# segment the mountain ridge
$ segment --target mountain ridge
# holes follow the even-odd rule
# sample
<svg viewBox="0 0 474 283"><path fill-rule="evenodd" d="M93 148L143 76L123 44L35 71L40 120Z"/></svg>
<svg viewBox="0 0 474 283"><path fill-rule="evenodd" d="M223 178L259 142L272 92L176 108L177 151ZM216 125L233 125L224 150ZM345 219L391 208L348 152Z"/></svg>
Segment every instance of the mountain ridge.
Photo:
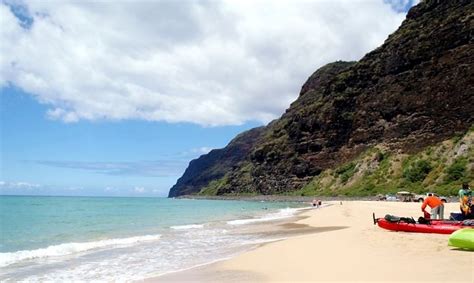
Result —
<svg viewBox="0 0 474 283"><path fill-rule="evenodd" d="M220 195L231 194L276 194L297 192L306 187L316 178L325 172L349 163L364 153L382 144L385 153L415 154L455 136L466 134L473 123L474 99L472 64L474 60L472 38L473 14L474 9L472 1L424 1L411 9L399 29L389 36L381 46L370 52L357 62L346 62L338 61L321 67L303 84L299 96L280 118L255 131L251 130L238 136L239 141L244 145L241 150L235 150L239 143L231 143L222 151L231 150L239 154L225 157L212 152L206 157L200 157L201 161L212 160L208 165L199 167L202 162L192 161L184 174L170 192L170 197L186 194L208 193ZM377 187L369 191L375 194Z"/></svg>

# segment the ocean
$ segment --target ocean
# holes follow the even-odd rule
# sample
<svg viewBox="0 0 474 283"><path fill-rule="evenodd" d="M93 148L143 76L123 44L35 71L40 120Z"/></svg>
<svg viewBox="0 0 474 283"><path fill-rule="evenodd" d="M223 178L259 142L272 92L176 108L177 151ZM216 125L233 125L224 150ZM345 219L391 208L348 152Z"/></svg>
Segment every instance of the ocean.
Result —
<svg viewBox="0 0 474 283"><path fill-rule="evenodd" d="M0 281L71 281L75 280L132 281L186 269L228 258L260 243L277 240L277 238L259 233L252 233L250 227L255 224L285 219L294 216L302 205L297 203L178 199L154 198L87 197L0 196Z"/></svg>

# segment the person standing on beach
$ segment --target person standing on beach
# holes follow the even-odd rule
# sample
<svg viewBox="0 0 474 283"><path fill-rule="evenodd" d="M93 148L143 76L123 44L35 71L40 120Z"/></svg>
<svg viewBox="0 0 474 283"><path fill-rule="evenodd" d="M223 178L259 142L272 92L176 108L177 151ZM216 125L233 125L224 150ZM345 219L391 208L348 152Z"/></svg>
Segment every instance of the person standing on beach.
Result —
<svg viewBox="0 0 474 283"><path fill-rule="evenodd" d="M472 219L474 218L474 214L472 206L472 191L471 191L468 183L463 183L462 187L459 191L458 193L460 202L460 208L461 212L463 215L464 219Z"/></svg>
<svg viewBox="0 0 474 283"><path fill-rule="evenodd" d="M427 198L424 201L422 205L421 210L426 214L424 215L428 214L425 210L426 206L429 206L431 209L431 219L437 219L438 216L440 218L438 219L443 219L444 215L444 205L442 201L437 197L430 193L429 193Z"/></svg>

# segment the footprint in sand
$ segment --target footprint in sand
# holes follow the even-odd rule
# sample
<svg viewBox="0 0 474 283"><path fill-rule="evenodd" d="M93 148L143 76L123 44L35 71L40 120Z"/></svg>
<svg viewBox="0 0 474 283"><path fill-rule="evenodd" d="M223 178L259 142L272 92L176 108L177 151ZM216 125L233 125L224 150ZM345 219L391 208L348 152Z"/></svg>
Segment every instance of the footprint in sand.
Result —
<svg viewBox="0 0 474 283"><path fill-rule="evenodd" d="M347 209L346 208L343 212L343 214L345 217L349 217L353 214L351 214L351 210Z"/></svg>

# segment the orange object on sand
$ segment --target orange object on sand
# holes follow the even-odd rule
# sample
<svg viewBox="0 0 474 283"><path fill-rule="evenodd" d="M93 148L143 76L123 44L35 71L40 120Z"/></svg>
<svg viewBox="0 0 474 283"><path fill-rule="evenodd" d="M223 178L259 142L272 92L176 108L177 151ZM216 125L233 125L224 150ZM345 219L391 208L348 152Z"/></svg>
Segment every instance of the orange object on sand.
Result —
<svg viewBox="0 0 474 283"><path fill-rule="evenodd" d="M438 197L432 196L428 196L424 201L422 206L422 210L424 210L428 205L430 208L434 208L438 206L443 204L443 203Z"/></svg>

